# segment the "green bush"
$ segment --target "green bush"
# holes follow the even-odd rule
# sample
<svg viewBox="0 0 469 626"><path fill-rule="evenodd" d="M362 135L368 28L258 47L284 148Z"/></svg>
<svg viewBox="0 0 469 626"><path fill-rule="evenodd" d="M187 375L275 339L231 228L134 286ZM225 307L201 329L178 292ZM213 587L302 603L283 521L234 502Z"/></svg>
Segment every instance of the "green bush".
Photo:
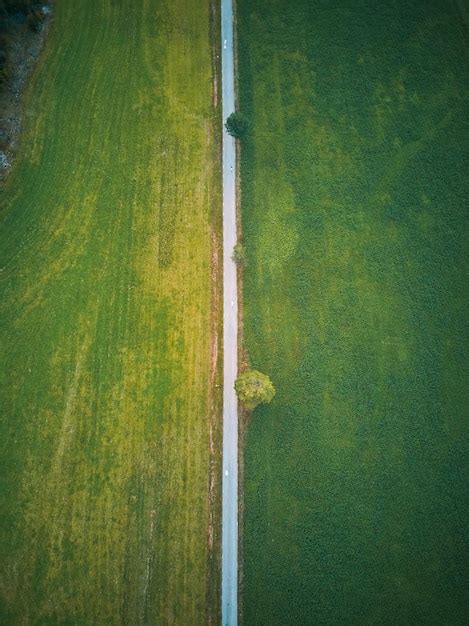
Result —
<svg viewBox="0 0 469 626"><path fill-rule="evenodd" d="M243 114L239 112L233 112L227 119L225 125L227 132L232 136L239 139L243 137L246 134L248 126L247 121Z"/></svg>
<svg viewBox="0 0 469 626"><path fill-rule="evenodd" d="M240 374L235 383L235 387L239 400L249 409L253 409L260 404L269 404L275 395L275 389L270 379L267 375L253 369Z"/></svg>
<svg viewBox="0 0 469 626"><path fill-rule="evenodd" d="M246 253L244 247L241 243L237 243L233 248L232 259L237 266L241 267L245 267L246 263Z"/></svg>

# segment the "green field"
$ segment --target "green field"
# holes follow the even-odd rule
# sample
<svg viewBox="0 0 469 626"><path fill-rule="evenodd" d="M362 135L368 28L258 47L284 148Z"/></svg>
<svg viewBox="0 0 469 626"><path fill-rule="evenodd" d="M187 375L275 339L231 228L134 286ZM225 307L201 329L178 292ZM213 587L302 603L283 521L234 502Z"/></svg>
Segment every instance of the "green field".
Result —
<svg viewBox="0 0 469 626"><path fill-rule="evenodd" d="M218 621L218 455L220 432L216 417L220 399L212 392L217 375L218 294L214 287L219 239L218 113L213 101L212 19L209 0L59 0L45 51L26 96L24 133L17 165L3 193L0 233L1 452L0 619L1 624L201 624Z"/></svg>
<svg viewBox="0 0 469 626"><path fill-rule="evenodd" d="M467 624L467 512L465 485L468 473L468 215L466 196L468 77L467 3L432 0L375 2L371 0L238 0L238 37L241 108L248 117L251 131L241 150L242 220L248 260L244 275L245 341L252 365L271 375L278 392L270 407L256 410L249 426L245 456L244 624L276 626L314 624Z"/></svg>

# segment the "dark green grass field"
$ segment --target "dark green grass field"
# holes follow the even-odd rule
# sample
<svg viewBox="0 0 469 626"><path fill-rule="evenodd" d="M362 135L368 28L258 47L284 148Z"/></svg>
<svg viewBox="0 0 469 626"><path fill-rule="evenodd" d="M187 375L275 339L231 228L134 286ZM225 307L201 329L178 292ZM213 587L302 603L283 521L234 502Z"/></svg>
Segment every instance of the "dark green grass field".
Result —
<svg viewBox="0 0 469 626"><path fill-rule="evenodd" d="M0 219L0 460L0 623L89 625L204 624L218 616L218 534L217 479L219 431L213 382L217 375L215 267L220 201L216 128L219 118L213 103L210 9L208 0L56 0L53 26L26 98L23 141L15 170L3 192Z"/></svg>
<svg viewBox="0 0 469 626"><path fill-rule="evenodd" d="M242 148L242 221L248 260L244 278L245 341L252 365L270 374L278 392L270 407L257 409L249 426L245 456L244 617L245 625L328 624L467 624L467 512L469 379L468 358L468 219L466 176L468 149L468 15L466 2L391 0L382 4L369 0L238 0L238 27L241 108L249 118L251 131Z"/></svg>

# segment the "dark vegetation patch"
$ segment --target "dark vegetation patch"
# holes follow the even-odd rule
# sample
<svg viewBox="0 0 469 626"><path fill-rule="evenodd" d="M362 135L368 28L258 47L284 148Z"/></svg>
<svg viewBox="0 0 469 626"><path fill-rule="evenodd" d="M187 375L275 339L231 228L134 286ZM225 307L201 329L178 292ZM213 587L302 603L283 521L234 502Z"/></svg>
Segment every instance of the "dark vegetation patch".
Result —
<svg viewBox="0 0 469 626"><path fill-rule="evenodd" d="M6 175L11 165L17 145L21 128L21 99L27 79L37 61L51 13L51 2L32 0L0 0L0 180Z"/></svg>
<svg viewBox="0 0 469 626"><path fill-rule="evenodd" d="M251 365L270 375L278 393L270 405L256 408L247 437L245 473L244 590L245 624L467 624L464 584L467 579L466 508L468 381L468 263L467 158L468 50L464 22L455 2L394 0L387 2L336 0L239 0L240 108L249 120L249 132L243 141L241 170L243 235L247 261L244 273L244 329Z"/></svg>

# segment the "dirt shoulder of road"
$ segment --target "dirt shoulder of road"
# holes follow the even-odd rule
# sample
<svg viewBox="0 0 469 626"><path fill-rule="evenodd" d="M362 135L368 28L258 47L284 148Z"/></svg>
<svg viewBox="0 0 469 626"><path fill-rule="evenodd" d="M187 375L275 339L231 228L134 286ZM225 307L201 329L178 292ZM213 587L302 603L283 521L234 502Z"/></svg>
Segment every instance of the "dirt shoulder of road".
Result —
<svg viewBox="0 0 469 626"><path fill-rule="evenodd" d="M223 365L223 301L220 287L223 283L223 270L222 265L223 253L222 228L222 195L221 156L222 146L221 103L219 88L221 81L221 19L219 3L214 0L210 0L210 26L213 94L212 99L214 120L212 124L210 141L213 148L214 177L219 183L214 198L211 217L211 366L209 392L209 452L210 456L209 473L208 505L209 509L208 544L209 575L207 581L207 613L206 620L208 626L219 623L221 618L221 510L222 487L221 481L222 463Z"/></svg>

